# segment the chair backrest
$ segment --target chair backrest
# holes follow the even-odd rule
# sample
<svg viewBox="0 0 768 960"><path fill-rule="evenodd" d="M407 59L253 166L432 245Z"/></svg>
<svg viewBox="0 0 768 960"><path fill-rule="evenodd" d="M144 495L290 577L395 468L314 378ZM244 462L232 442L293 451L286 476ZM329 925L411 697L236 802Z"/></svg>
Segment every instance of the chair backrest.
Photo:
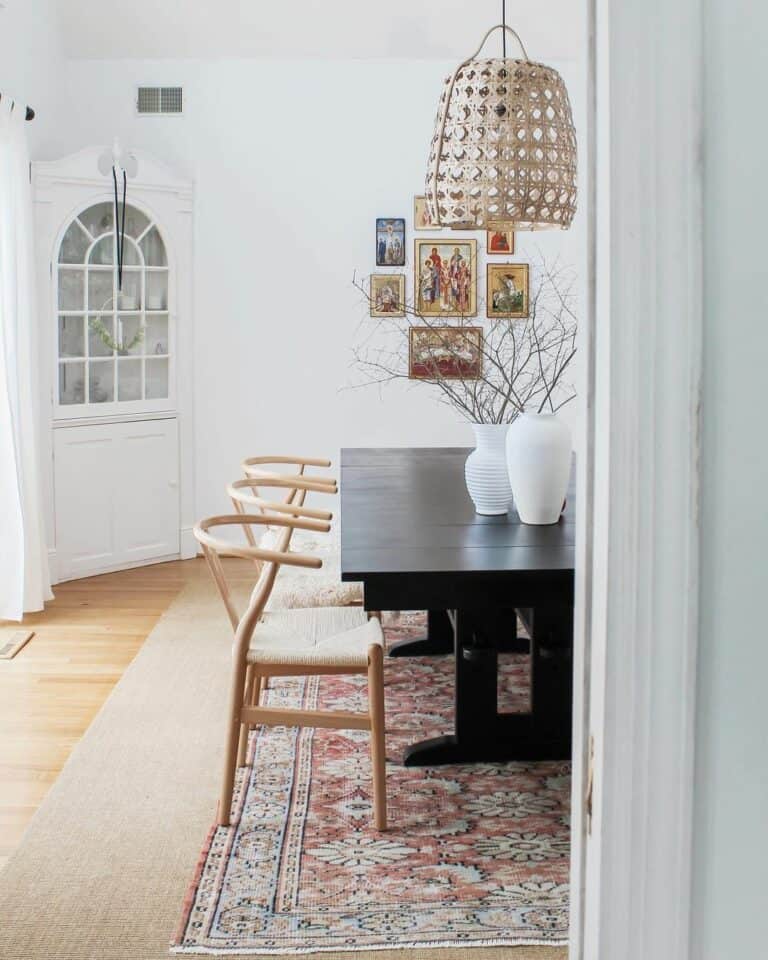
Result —
<svg viewBox="0 0 768 960"><path fill-rule="evenodd" d="M335 479L321 474L309 474L305 471L308 466L327 467L331 465L329 460L314 458L282 456L262 456L247 458L241 465L244 476L248 479L261 480L260 487L273 487L286 489L285 502L302 502L308 490L331 493L337 493L337 484ZM297 484L291 484L290 480L296 480Z"/></svg>
<svg viewBox="0 0 768 960"><path fill-rule="evenodd" d="M338 486L334 478L320 475L310 475L305 472L307 466L330 467L330 461L323 459L277 455L253 457L243 460L242 467L245 479L233 482L226 488L237 513L279 513L321 520L330 520L333 516L326 511L319 511L303 507L308 492L335 494ZM250 546L257 546L257 540L250 526L245 526L245 532ZM275 490L283 493L282 499L264 495L265 490ZM287 549L290 543L292 531L288 530L282 548ZM275 467L285 468L276 471Z"/></svg>
<svg viewBox="0 0 768 960"><path fill-rule="evenodd" d="M272 590L280 566L286 565L317 569L323 565L319 557L290 552L287 543L294 528L327 533L331 527L324 521L276 515L239 513L234 515L213 516L200 521L194 528L194 534L201 546L215 583L223 601L235 635L234 656L245 656L253 630L261 617ZM256 562L259 571L257 583L252 591L246 610L241 616L238 612L221 561L223 557L238 557ZM268 549L248 544L238 544L216 536L210 532L213 528L236 527L245 530L254 525L283 527L286 531L274 548Z"/></svg>

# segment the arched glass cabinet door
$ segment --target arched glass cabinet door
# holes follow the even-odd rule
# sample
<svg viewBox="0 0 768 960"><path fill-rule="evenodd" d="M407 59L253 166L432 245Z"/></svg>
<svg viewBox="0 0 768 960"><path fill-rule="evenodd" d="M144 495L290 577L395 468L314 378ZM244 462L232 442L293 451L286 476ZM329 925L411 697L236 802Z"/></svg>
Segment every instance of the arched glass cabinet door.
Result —
<svg viewBox="0 0 768 960"><path fill-rule="evenodd" d="M62 419L168 409L172 406L172 332L168 255L159 227L140 209L126 205L122 291L118 291L117 265L113 204L106 200L84 209L66 228L59 246L56 269L57 358L56 417Z"/></svg>

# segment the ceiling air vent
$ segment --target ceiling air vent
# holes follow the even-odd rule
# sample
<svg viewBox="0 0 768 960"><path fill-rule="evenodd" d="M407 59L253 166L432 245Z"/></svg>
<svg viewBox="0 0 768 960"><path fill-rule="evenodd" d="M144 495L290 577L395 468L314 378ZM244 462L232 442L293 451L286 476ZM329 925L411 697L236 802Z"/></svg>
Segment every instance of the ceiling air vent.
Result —
<svg viewBox="0 0 768 960"><path fill-rule="evenodd" d="M183 113L183 92L181 87L155 87L143 86L138 88L137 95L137 114L142 115L177 115Z"/></svg>

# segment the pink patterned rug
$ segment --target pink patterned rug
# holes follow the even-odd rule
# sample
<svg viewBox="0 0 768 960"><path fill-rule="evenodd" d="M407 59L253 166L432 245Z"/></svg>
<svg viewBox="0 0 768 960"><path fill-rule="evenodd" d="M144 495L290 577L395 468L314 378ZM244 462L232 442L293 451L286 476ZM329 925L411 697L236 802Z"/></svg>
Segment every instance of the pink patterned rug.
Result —
<svg viewBox="0 0 768 960"><path fill-rule="evenodd" d="M400 764L403 748L414 741L450 731L453 705L452 657L386 660L386 682L389 830L381 835L372 828L369 746L367 732L276 728L253 731L249 766L240 771L235 793L237 813L230 828L213 828L201 855L172 952L284 954L447 946L557 945L567 943L569 855L569 765L555 762L464 765L407 769ZM272 680L269 703L325 709L365 709L364 677ZM527 706L527 656L504 656L500 694L502 710L524 710ZM405 614L386 623L387 642L419 635L426 628L423 614Z"/></svg>

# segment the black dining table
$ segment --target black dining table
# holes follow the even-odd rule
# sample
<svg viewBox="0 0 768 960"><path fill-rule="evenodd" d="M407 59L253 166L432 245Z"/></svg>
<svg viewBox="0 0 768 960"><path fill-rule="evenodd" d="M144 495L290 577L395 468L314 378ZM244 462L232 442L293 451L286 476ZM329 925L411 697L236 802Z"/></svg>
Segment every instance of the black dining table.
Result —
<svg viewBox="0 0 768 960"><path fill-rule="evenodd" d="M391 647L389 656L451 655L455 658L454 732L411 745L403 758L405 765L568 759L571 749L572 673L575 530L573 476L560 522L545 526L523 525L513 507L506 516L478 516L464 485L464 463L471 450L464 448L347 448L341 453L341 580L363 583L365 609L372 611L428 610L426 637ZM530 698L527 712L499 712L498 695L499 654L508 651L530 655Z"/></svg>

